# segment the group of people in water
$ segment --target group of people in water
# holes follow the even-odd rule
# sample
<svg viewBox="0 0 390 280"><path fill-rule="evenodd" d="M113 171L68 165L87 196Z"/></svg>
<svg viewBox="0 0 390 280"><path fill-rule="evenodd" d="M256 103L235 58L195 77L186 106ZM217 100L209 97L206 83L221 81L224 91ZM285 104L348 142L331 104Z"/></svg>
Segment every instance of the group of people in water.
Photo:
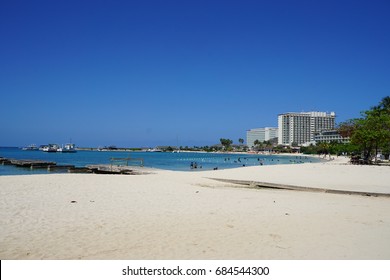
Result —
<svg viewBox="0 0 390 280"><path fill-rule="evenodd" d="M301 156L297 156L296 155L295 160L290 160L290 163L302 163L306 162L301 159L308 160L308 158L306 155L305 157ZM312 162L311 160L310 162Z"/></svg>
<svg viewBox="0 0 390 280"><path fill-rule="evenodd" d="M230 163L241 164L244 168L249 160L254 158L240 157L231 159L230 157L223 158L225 163ZM308 157L304 156L297 156L293 159L289 160L291 164L292 163L303 163L308 160ZM267 160L270 162L277 161L279 162L281 160L274 158L262 158L258 157L257 159L258 165L264 165ZM190 167L192 169L202 169L202 165L195 161L191 162ZM219 168L214 166L213 170L217 170Z"/></svg>
<svg viewBox="0 0 390 280"><path fill-rule="evenodd" d="M201 169L202 167L202 165L198 165L198 163L196 162L191 162L190 167L192 169L197 169L197 168Z"/></svg>
<svg viewBox="0 0 390 280"><path fill-rule="evenodd" d="M263 165L265 160L267 159L263 159L257 158L257 160L259 164L259 165ZM232 161L235 163L242 163L241 157L237 158L239 159ZM226 162L230 161L230 158L225 158L224 162L225 161ZM246 157L243 158L244 161L247 161L250 160ZM247 165L244 163L245 164L241 165L245 167ZM271 159L271 161L274 161L274 159ZM278 159L277 161L279 161Z"/></svg>

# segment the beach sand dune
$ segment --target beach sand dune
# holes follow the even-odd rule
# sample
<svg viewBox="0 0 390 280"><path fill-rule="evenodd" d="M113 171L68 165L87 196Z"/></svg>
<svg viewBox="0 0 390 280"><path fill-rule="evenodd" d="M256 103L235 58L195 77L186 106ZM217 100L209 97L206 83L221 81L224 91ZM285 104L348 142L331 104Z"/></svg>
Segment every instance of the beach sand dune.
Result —
<svg viewBox="0 0 390 280"><path fill-rule="evenodd" d="M0 177L0 259L7 259L390 259L390 198L253 188L244 188L237 185L215 181L207 177L217 178L264 181L314 187L326 187L377 191L390 193L390 169L385 167L370 167L322 164L306 164L302 165L264 166L215 171L189 172L157 171L153 174L132 176L77 174L61 174Z"/></svg>

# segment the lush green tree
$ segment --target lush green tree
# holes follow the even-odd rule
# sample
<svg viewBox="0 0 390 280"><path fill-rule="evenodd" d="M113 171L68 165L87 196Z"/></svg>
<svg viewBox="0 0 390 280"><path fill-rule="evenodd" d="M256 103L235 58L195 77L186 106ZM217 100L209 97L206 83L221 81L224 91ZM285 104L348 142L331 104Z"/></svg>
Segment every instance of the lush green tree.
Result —
<svg viewBox="0 0 390 280"><path fill-rule="evenodd" d="M268 141L264 141L263 144L263 149L267 150L270 151L268 150L273 150L273 143L272 145L271 141L267 140Z"/></svg>
<svg viewBox="0 0 390 280"><path fill-rule="evenodd" d="M254 142L254 149L258 151L261 150L262 146L262 144L257 138Z"/></svg>
<svg viewBox="0 0 390 280"><path fill-rule="evenodd" d="M298 147L298 143L296 142L292 142L291 145L291 147Z"/></svg>
<svg viewBox="0 0 390 280"><path fill-rule="evenodd" d="M390 96L386 96L388 97L384 97L379 104L379 105L373 107L372 110L374 111L378 111L384 113L390 114Z"/></svg>
<svg viewBox="0 0 390 280"><path fill-rule="evenodd" d="M239 138L239 140L238 140L241 145L244 143L244 139L243 138Z"/></svg>
<svg viewBox="0 0 390 280"><path fill-rule="evenodd" d="M317 153L320 154L329 154L330 150L330 144L327 142L319 142L317 145Z"/></svg>
<svg viewBox="0 0 390 280"><path fill-rule="evenodd" d="M372 108L372 114L377 116L378 120L378 128L380 131L378 137L378 145L376 146L376 150L381 149L383 154L385 154L388 159L390 152L390 96L387 96L382 99L378 106L376 106Z"/></svg>
<svg viewBox="0 0 390 280"><path fill-rule="evenodd" d="M262 142L257 139L254 141L255 149L259 151L267 149L267 150L271 150L273 147L273 143L272 145L271 141L264 141Z"/></svg>
<svg viewBox="0 0 390 280"><path fill-rule="evenodd" d="M385 111L381 111L374 109L364 113L365 117L360 119L356 123L356 129L353 134L351 140L352 143L360 146L363 153L363 158L367 161L371 159L373 153L377 154L379 149L383 148L388 147L390 140L390 115Z"/></svg>
<svg viewBox="0 0 390 280"><path fill-rule="evenodd" d="M347 137L351 138L356 128L356 123L357 119L350 119L352 120L348 120L339 124L337 128L338 133L343 137Z"/></svg>
<svg viewBox="0 0 390 280"><path fill-rule="evenodd" d="M304 154L317 154L317 150L318 150L316 145L313 144L309 144L311 145L304 147L306 146L302 146L301 148L301 152Z"/></svg>
<svg viewBox="0 0 390 280"><path fill-rule="evenodd" d="M351 138L351 144L357 148L355 149L361 153L365 162L369 162L372 158L372 157L378 153L379 149L390 150L390 97L384 97L377 107L376 105L369 110L362 113L362 117L357 119L350 120L341 124L338 129L339 133L343 136L347 136Z"/></svg>
<svg viewBox="0 0 390 280"><path fill-rule="evenodd" d="M273 147L274 152L279 153L291 153L292 151L291 147L289 146L279 145L275 147Z"/></svg>
<svg viewBox="0 0 390 280"><path fill-rule="evenodd" d="M225 149L228 150L230 149L233 142L232 140L228 139L221 138L220 141L220 142Z"/></svg>
<svg viewBox="0 0 390 280"><path fill-rule="evenodd" d="M170 146L169 146L163 150L166 152L172 152L174 149Z"/></svg>

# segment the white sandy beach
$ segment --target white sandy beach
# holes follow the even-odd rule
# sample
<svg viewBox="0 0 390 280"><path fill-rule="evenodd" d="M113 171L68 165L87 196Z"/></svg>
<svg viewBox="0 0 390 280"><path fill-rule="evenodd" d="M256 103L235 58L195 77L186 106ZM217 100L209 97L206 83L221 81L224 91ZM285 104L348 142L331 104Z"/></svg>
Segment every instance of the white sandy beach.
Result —
<svg viewBox="0 0 390 280"><path fill-rule="evenodd" d="M390 259L390 197L383 197L337 194L284 190L251 188L215 181L208 178L217 178L278 183L300 186L386 193L390 193L390 167L344 165L332 163L246 167L226 170L191 172L158 171L149 175L135 175L52 174L48 175L0 176L0 259L304 259Z"/></svg>

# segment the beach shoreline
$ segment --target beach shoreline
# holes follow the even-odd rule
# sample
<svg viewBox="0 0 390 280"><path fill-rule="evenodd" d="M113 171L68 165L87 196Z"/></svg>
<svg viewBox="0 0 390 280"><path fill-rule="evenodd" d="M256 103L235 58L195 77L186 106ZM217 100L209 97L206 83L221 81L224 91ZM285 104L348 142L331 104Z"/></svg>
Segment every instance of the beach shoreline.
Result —
<svg viewBox="0 0 390 280"><path fill-rule="evenodd" d="M213 179L243 180L346 190L390 193L390 167L349 165L344 158L336 158L330 162L286 165L258 166L200 172L156 170L147 175L48 174L44 175L0 176L0 259L203 259L390 259L390 198L382 197L323 193L273 189L264 189L218 181Z"/></svg>

